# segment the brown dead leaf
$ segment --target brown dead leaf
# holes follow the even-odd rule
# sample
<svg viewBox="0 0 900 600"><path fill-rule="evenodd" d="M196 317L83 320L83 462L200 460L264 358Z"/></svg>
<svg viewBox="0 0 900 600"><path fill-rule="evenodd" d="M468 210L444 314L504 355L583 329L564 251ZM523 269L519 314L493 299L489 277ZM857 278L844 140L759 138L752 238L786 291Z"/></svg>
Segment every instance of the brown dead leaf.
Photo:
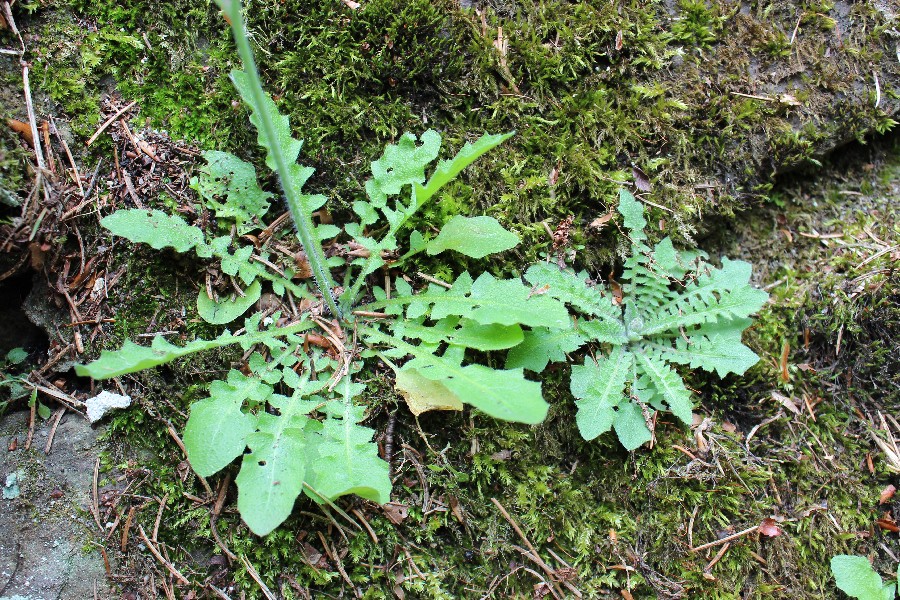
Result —
<svg viewBox="0 0 900 600"><path fill-rule="evenodd" d="M801 411L793 401L792 399L785 396L778 392L774 391L771 394L772 398L796 415L800 415Z"/></svg>
<svg viewBox="0 0 900 600"><path fill-rule="evenodd" d="M399 525L408 517L409 508L403 504L395 502L390 503L386 504L382 507L387 518L394 524Z"/></svg>
<svg viewBox="0 0 900 600"><path fill-rule="evenodd" d="M616 35L615 42L615 49L618 51L622 49L623 45L623 32L622 30L618 30Z"/></svg>
<svg viewBox="0 0 900 600"><path fill-rule="evenodd" d="M502 462L510 459L512 455L512 451L505 449L494 453L491 455L491 459L497 461Z"/></svg>
<svg viewBox="0 0 900 600"><path fill-rule="evenodd" d="M465 525L466 521L458 500L455 495L448 495L447 498L451 511L454 516L461 524Z"/></svg>
<svg viewBox="0 0 900 600"><path fill-rule="evenodd" d="M778 527L774 519L770 518L766 518L760 523L759 528L760 533L768 537L776 537L782 535L782 530Z"/></svg>
<svg viewBox="0 0 900 600"><path fill-rule="evenodd" d="M900 528L897 524L895 520L891 517L890 513L885 513L885 516L880 519L876 520L875 524L879 526L882 529L895 533L900 533Z"/></svg>
<svg viewBox="0 0 900 600"><path fill-rule="evenodd" d="M312 277L312 269L305 252L301 251L294 255L294 259L295 271L293 277L295 279L300 279L304 280Z"/></svg>
<svg viewBox="0 0 900 600"><path fill-rule="evenodd" d="M884 504L892 499L896 492L896 487L893 485L889 485L881 492L879 500L879 504Z"/></svg>
<svg viewBox="0 0 900 600"><path fill-rule="evenodd" d="M34 144L33 135L29 124L15 119L7 119L7 125L15 132L24 138L33 149Z"/></svg>
<svg viewBox="0 0 900 600"><path fill-rule="evenodd" d="M619 306L622 304L624 297L622 286L617 282L611 281L610 284L610 289L612 293L613 299L613 305Z"/></svg>
<svg viewBox="0 0 900 600"><path fill-rule="evenodd" d="M353 10L356 10L360 8L361 4L352 0L342 0L345 5Z"/></svg>
<svg viewBox="0 0 900 600"><path fill-rule="evenodd" d="M725 420L722 424L722 429L728 433L734 433L737 431L737 427L733 424Z"/></svg>
<svg viewBox="0 0 900 600"><path fill-rule="evenodd" d="M309 563L314 566L318 566L320 562L323 558L323 554L310 544L308 542L304 542L302 547L304 555Z"/></svg>
<svg viewBox="0 0 900 600"><path fill-rule="evenodd" d="M588 228L594 230L599 231L613 218L614 214L612 211L603 215L592 220L588 227Z"/></svg>
<svg viewBox="0 0 900 600"><path fill-rule="evenodd" d="M560 172L559 165L557 165L552 168L550 173L548 177L548 182L550 186L555 186L558 181Z"/></svg>
<svg viewBox="0 0 900 600"><path fill-rule="evenodd" d="M50 248L44 249L43 245L37 242L31 242L29 246L31 266L36 271L40 271L43 267L47 251Z"/></svg>
<svg viewBox="0 0 900 600"><path fill-rule="evenodd" d="M632 166L632 171L635 181L635 185L638 190L642 192L650 192L652 188L649 178L643 170L636 166Z"/></svg>
<svg viewBox="0 0 900 600"><path fill-rule="evenodd" d="M569 245L569 238L573 222L574 222L574 215L570 215L559 222L553 234L553 250L557 251Z"/></svg>

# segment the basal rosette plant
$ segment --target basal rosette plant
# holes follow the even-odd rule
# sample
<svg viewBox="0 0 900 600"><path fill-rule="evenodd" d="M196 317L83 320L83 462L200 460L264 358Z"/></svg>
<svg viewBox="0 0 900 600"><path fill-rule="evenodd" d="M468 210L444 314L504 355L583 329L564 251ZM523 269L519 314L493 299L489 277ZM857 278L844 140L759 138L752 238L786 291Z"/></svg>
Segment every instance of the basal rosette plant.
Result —
<svg viewBox="0 0 900 600"><path fill-rule="evenodd" d="M742 374L758 361L758 356L741 342L742 332L752 323L749 317L766 303L768 294L750 285L751 264L723 258L721 268L710 265L701 251L677 251L668 236L651 249L647 244L643 206L628 191L620 191L618 209L630 242L630 252L621 275L622 299L617 300L611 290L592 284L585 275L547 263L534 264L526 273L525 280L566 304L582 317L574 328L563 330L535 328L525 334L525 340L510 351L506 366L541 372L549 362L566 360L566 355L591 342L606 349L600 356L587 355L582 365L572 366L571 391L577 400L577 425L584 439L591 440L613 428L624 447L631 451L651 439L649 423L652 410L668 410L686 425L691 425L692 398L681 377L671 364L700 368L723 376L729 373Z"/></svg>
<svg viewBox="0 0 900 600"><path fill-rule="evenodd" d="M406 227L412 217L464 168L512 135L486 135L464 146L452 159L439 161L427 176L442 147L439 133L427 130L419 139L408 133L386 147L383 156L372 163L372 177L365 186L367 198L351 205L359 220L344 225L316 224L313 215L326 204L325 196L305 194L303 186L314 170L296 163L303 143L292 137L288 120L261 87L238 2L218 2L231 25L244 66L230 75L248 108L268 165L278 176L314 285L297 280L295 267L276 263L274 244L247 245L241 235L272 229L265 219L272 195L260 189L254 167L229 153L211 152L193 185L226 234L210 237L200 228L157 210L121 209L104 218L101 224L113 233L135 242L216 260L235 292L218 295L207 286L199 291L197 306L199 315L213 324L229 324L256 305L265 284L286 300L306 301L307 309L292 315L253 313L239 331L177 346L157 336L148 348L131 342L76 370L81 374L101 380L161 365L197 352L236 344L248 354L246 367L210 384L208 397L193 404L183 437L192 468L201 476L210 476L239 458L238 509L251 530L263 536L289 517L295 499L302 493L321 503L351 493L383 504L390 499L389 466L378 456L372 430L360 425L364 409L357 401L363 388L353 377L368 358L381 357L397 371L397 387L406 394L437 393L455 403L468 404L498 418L532 424L543 420L548 409L538 382L527 380L521 368L495 369L473 360L473 352L508 349L524 340L523 327L564 328L570 320L564 305L551 297L532 296L521 279L498 279L489 274L462 273L446 288L433 284L418 293L400 276L391 291L368 288L368 277L386 267L401 272L420 252L433 255L452 250L477 259L513 247L520 240L491 217L453 217L433 239ZM310 339L327 340L328 352L310 345Z"/></svg>
<svg viewBox="0 0 900 600"><path fill-rule="evenodd" d="M477 260L516 246L520 240L490 216L453 216L434 237L409 227L413 216L469 165L513 134L485 135L463 146L451 159L437 161L441 148L440 133L404 134L371 164L372 177L365 183L365 198L351 203L355 219L341 226L317 221L327 197L302 191L313 170L297 162L303 143L292 136L289 122L262 88L237 0L216 0L230 24L244 68L230 74L266 152L266 165L276 174L296 232L285 233L267 216L273 195L260 187L254 166L229 153L210 151L192 184L204 206L215 214L218 227L212 233L158 210L121 209L103 218L102 225L114 234L159 249L193 253L217 266L222 285L202 284L197 300L198 315L212 324L229 325L248 312L240 329L177 346L157 335L147 347L130 342L75 370L81 375L105 379L151 368L206 350L235 345L244 351L245 364L210 384L208 397L192 404L183 437L189 460L197 474L209 477L239 459L238 509L251 531L263 536L288 518L301 493L322 504L349 493L380 503L390 501L389 465L379 457L371 429L364 427L363 385L355 377L371 359L382 360L395 371L395 388L418 410L471 406L495 418L528 424L542 423L549 409L538 382L525 377L525 370L537 372L589 343L600 352L572 370L572 390L578 401L578 428L587 440L613 428L626 448L633 449L651 438L645 420L651 410L669 410L689 424L692 398L671 363L741 374L758 359L741 341L741 333L767 296L749 286L750 265L724 259L721 269L710 266L701 253L676 251L668 238L651 249L646 245L642 205L624 191L618 205L632 243L623 274L625 298L620 304L583 275L545 263L531 266L524 280L464 271L447 283L431 278L428 285L416 290L403 273L415 273L415 257L453 251ZM265 289L281 299L286 309L253 312ZM509 351L504 369L479 362L486 352Z"/></svg>

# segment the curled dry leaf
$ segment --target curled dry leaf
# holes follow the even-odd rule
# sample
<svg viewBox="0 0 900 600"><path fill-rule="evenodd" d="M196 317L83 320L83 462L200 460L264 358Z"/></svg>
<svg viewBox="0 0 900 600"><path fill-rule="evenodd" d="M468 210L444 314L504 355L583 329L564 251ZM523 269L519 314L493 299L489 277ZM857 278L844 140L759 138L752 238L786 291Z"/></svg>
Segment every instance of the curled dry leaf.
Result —
<svg viewBox="0 0 900 600"><path fill-rule="evenodd" d="M15 119L7 119L7 124L9 128L19 134L27 141L30 146L34 145L32 132L29 124Z"/></svg>
<svg viewBox="0 0 900 600"><path fill-rule="evenodd" d="M592 220L588 226L588 228L594 230L599 231L614 217L614 213L611 211L603 215Z"/></svg>
<svg viewBox="0 0 900 600"><path fill-rule="evenodd" d="M760 523L759 528L760 533L768 537L776 537L781 535L782 531L777 525L774 519L770 518L766 518Z"/></svg>
<svg viewBox="0 0 900 600"><path fill-rule="evenodd" d="M632 171L635 181L635 187L642 192L650 192L652 188L649 178L643 170L636 166L632 166Z"/></svg>
<svg viewBox="0 0 900 600"><path fill-rule="evenodd" d="M409 509L406 505L395 502L384 504L383 509L388 519L393 523L397 525L401 524L408 516Z"/></svg>
<svg viewBox="0 0 900 600"><path fill-rule="evenodd" d="M882 529L895 533L900 533L900 528L897 524L890 511L883 513L882 518L878 519L875 523Z"/></svg>
<svg viewBox="0 0 900 600"><path fill-rule="evenodd" d="M892 499L896 492L896 487L893 485L889 485L883 489L880 495L879 504L884 504Z"/></svg>
<svg viewBox="0 0 900 600"><path fill-rule="evenodd" d="M795 415L800 415L801 411L791 398L789 398L778 392L773 391L771 394L771 397L780 404L786 408Z"/></svg>
<svg viewBox="0 0 900 600"><path fill-rule="evenodd" d="M466 525L466 520L464 514L457 498L452 495L448 495L447 499L452 513L457 520L462 524Z"/></svg>

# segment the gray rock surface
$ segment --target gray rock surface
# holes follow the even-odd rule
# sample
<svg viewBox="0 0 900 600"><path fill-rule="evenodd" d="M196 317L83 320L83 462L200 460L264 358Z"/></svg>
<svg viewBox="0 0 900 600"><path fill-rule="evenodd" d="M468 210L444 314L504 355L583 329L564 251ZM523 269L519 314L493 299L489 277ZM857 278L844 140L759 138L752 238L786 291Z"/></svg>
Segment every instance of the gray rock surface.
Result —
<svg viewBox="0 0 900 600"><path fill-rule="evenodd" d="M97 547L91 543L99 532L90 512L92 477L91 465L95 464L100 449L97 439L98 433L81 416L70 413L63 416L57 429L49 455L44 453L53 420L37 423L31 449L24 450L28 429L28 412L16 412L0 418L0 481L6 482L13 473L20 493L10 498L0 498L0 600L19 598L31 600L79 600L115 597L108 587L103 559Z"/></svg>

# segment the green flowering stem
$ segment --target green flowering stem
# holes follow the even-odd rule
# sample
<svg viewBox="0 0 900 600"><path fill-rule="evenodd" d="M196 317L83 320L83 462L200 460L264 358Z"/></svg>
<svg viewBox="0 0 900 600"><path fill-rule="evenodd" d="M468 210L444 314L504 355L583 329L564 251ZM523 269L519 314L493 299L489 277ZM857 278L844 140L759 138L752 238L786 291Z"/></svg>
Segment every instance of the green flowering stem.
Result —
<svg viewBox="0 0 900 600"><path fill-rule="evenodd" d="M288 163L277 145L273 143L270 154L274 160L277 174L300 239L306 253L316 284L332 314L341 319L342 314L331 292L335 285L326 266L326 257L317 237L311 215L304 211L296 189L289 182L291 181ZM216 0L231 28L245 73L249 80L249 89L256 107L265 106L266 99L242 16L240 0ZM264 109L257 112L262 133L269 141L278 139L275 126L269 114Z"/></svg>

